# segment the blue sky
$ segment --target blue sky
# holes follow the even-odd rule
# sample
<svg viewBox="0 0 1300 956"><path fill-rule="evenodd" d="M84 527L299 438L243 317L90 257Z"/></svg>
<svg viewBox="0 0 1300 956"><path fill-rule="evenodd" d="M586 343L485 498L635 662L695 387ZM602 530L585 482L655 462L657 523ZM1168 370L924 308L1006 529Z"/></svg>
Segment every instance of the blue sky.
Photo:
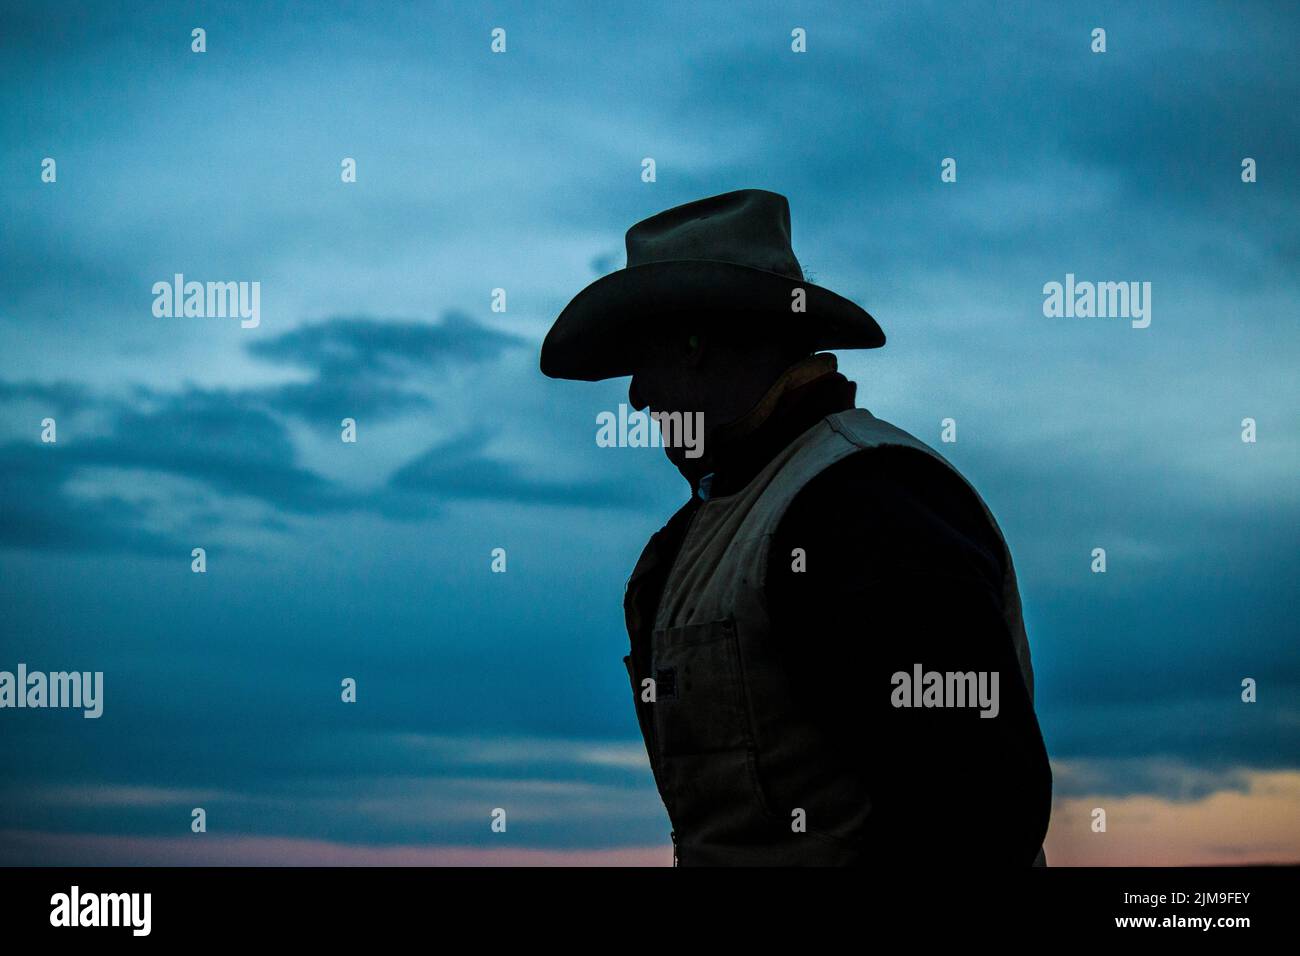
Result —
<svg viewBox="0 0 1300 956"><path fill-rule="evenodd" d="M686 487L657 449L596 448L595 416L625 400L627 382L555 383L537 372L537 347L554 316L585 283L623 264L624 229L661 208L735 188L768 187L790 197L795 248L811 277L869 308L890 336L883 351L839 354L864 406L936 444L941 418L958 420L958 443L943 446L997 513L1017 562L1037 672L1040 717L1056 771L1058 859L1121 862L1165 821L1188 820L1160 860L1296 859L1300 833L1280 820L1300 808L1300 667L1294 619L1298 521L1297 134L1296 10L1271 4L699 4L419 5L141 4L124 8L3 4L0 148L5 213L0 234L0 576L4 605L0 668L104 670L106 714L0 711L0 860L130 862L189 835L190 808L208 809L210 842L258 839L295 859L345 859L349 847L583 853L661 848L669 830L636 734L623 667L622 587L644 541L679 504ZM152 316L152 284L179 272L195 279L260 281L262 322ZM1042 285L1065 278L1152 282L1152 323L1043 317ZM1136 822L1103 849L1071 836L1095 804ZM1227 836L1210 832L1226 813L1262 824ZM1259 704L1240 703L1240 680L1259 680ZM190 548L207 548L209 572L190 573ZM507 835L487 828L495 806L511 813ZM1089 573L1091 548L1107 548L1108 573ZM358 703L339 702L342 677L358 679ZM339 442L341 418L358 420L357 444ZM808 54L790 53L792 28L808 30ZM489 573L494 547L507 548L509 572ZM39 442L44 417L58 420L57 445ZM942 158L957 158L958 182L940 183ZM339 181L342 158L357 159L357 183ZM507 53L488 51L495 26L507 29ZM207 29L207 53L189 51L193 27ZM1242 418L1258 420L1258 442L1240 441ZM1258 161L1258 183L1240 181L1245 156ZM1096 26L1107 29L1107 53L1088 49ZM57 183L40 181L45 156L57 159ZM656 159L657 182L640 181L645 156ZM508 293L506 314L489 308L496 287ZM260 859L246 842L227 859Z"/></svg>

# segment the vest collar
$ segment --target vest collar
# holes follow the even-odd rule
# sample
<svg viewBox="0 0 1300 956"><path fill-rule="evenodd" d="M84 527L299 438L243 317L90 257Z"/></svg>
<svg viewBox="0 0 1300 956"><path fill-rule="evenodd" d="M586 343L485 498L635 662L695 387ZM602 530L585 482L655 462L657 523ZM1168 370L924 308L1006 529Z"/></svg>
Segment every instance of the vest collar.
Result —
<svg viewBox="0 0 1300 956"><path fill-rule="evenodd" d="M857 385L838 372L835 355L822 353L800 361L788 369L750 411L737 420L722 427L712 439L713 447L709 458L711 470L702 476L686 476L691 482L693 497L703 501L732 494L738 491L791 442L822 418L854 406Z"/></svg>

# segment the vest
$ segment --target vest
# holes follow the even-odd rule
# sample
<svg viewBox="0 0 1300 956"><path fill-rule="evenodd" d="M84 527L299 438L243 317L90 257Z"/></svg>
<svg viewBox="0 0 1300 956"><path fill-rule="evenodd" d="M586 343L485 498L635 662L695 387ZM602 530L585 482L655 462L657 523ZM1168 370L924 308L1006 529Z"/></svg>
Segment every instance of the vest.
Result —
<svg viewBox="0 0 1300 956"><path fill-rule="evenodd" d="M739 492L703 502L693 516L668 576L653 620L642 627L627 613L633 652L625 660L654 778L674 828L675 859L682 865L850 865L861 862L861 838L871 806L865 782L797 708L778 657L764 598L770 543L787 508L811 479L851 454L882 447L906 447L935 458L960 478L953 466L917 438L861 409L851 409L822 418L782 451ZM1005 621L1014 642L1022 675L1032 702L1033 674L1012 561L995 520L972 487L1000 546L1005 570L1002 589ZM649 545L629 580L629 591L655 560ZM792 832L792 810L804 809L806 832ZM649 630L649 674L635 662L648 658L637 650ZM654 701L646 701L646 678L653 679Z"/></svg>

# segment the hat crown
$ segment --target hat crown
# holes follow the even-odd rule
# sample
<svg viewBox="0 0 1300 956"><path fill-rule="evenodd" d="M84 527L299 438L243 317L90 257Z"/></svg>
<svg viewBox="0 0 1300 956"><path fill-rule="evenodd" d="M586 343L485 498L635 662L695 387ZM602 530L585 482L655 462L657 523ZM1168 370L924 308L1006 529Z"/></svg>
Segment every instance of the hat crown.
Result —
<svg viewBox="0 0 1300 956"><path fill-rule="evenodd" d="M735 191L677 206L635 224L626 234L627 264L629 268L656 262L707 260L730 263L757 269L802 281L803 272L792 250L789 207L786 197L769 191L749 189Z"/></svg>

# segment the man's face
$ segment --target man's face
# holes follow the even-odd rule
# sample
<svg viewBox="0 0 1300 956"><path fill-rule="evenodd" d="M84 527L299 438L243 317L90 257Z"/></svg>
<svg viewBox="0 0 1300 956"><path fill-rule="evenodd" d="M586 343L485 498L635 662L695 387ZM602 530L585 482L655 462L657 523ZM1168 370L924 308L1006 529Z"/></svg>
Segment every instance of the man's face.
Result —
<svg viewBox="0 0 1300 956"><path fill-rule="evenodd" d="M738 419L755 406L781 374L804 354L788 346L760 338L755 341L685 332L667 333L646 343L641 351L641 361L634 373L629 390L629 398L634 406L658 412L702 415L705 457L717 429ZM668 458L681 467L682 449L664 447Z"/></svg>
<svg viewBox="0 0 1300 956"><path fill-rule="evenodd" d="M706 378L701 368L702 344L698 336L686 332L658 337L647 342L629 388L629 396L634 407L669 412L702 411L707 388Z"/></svg>

